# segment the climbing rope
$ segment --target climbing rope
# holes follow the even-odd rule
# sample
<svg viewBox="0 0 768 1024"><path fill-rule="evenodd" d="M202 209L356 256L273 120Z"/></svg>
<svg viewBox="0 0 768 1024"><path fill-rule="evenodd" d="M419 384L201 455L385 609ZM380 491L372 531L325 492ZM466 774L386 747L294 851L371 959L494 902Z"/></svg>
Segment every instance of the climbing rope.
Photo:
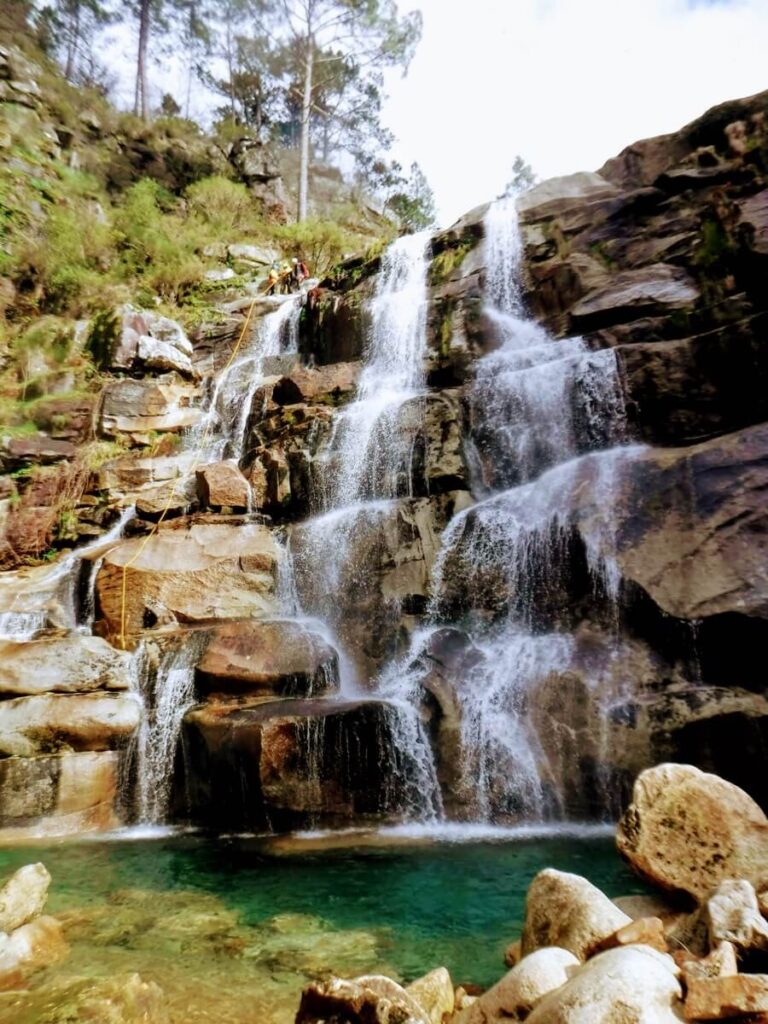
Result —
<svg viewBox="0 0 768 1024"><path fill-rule="evenodd" d="M170 509L176 494L178 483L181 478L179 475L173 483L166 503L159 517L150 530L142 540L133 556L123 564L122 570L120 632L119 640L121 649L126 650L126 610L127 576L128 569L138 560L152 537L156 534ZM249 307L244 324L237 341L227 361L219 373L224 375L231 366L243 342L250 324L257 299L255 297ZM195 450L195 457L187 477L196 471L208 442L208 437L211 423L210 418L205 427L201 439Z"/></svg>

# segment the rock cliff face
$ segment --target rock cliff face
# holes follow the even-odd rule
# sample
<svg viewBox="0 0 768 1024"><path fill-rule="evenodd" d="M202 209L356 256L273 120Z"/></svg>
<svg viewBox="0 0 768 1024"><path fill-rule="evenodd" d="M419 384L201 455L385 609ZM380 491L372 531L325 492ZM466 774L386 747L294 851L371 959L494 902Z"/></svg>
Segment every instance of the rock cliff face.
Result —
<svg viewBox="0 0 768 1024"><path fill-rule="evenodd" d="M487 241L485 207L431 239L419 388L397 407L397 451L380 439L352 503L332 502L349 474L350 449L339 442L367 382L381 260L347 262L275 325L276 306L259 308L255 337L262 353L221 374L249 307L231 310L226 333L202 330L192 349L146 350L132 373L107 382L94 414L97 435L120 443L121 455L101 466L84 487L83 507L106 509L103 530L124 509L124 532L64 564L6 573L0 580L0 618L6 638L0 681L0 816L4 828L69 830L110 825L121 764L125 813L131 813L130 782L143 767L126 749L141 710L131 690L141 676L154 756L178 765L170 812L218 828L279 828L439 813L510 820L525 814L579 816L609 812L636 772L659 759L688 761L737 783L764 805L768 707L759 658L768 640L767 514L763 497L768 479L768 189L768 93L714 109L676 135L637 143L597 172L544 182L518 199L523 302L551 347L580 334L584 358L561 400L573 426L572 461L556 465L546 433L524 450L510 446L503 430L523 399L485 400L489 357L503 350L503 324L487 309L488 281L499 270ZM524 719L537 738L523 767L516 739L489 773L465 711L497 684L504 670L507 730ZM538 512L523 547L509 532L521 488ZM6 466L66 465L66 451L8 451ZM606 359L616 368L614 389L599 394L613 409L612 425L589 404ZM509 637L493 641L493 627L515 615L530 635L512 658ZM46 495L21 495L31 523L45 519ZM115 340L114 359L133 341L129 323ZM527 796L521 776L536 780L538 798Z"/></svg>

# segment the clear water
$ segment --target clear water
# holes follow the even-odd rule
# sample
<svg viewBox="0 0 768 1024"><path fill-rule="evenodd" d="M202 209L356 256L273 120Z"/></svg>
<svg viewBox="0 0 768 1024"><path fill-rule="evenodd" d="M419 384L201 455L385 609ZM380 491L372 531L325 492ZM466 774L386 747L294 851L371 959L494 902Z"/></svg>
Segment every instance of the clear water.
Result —
<svg viewBox="0 0 768 1024"><path fill-rule="evenodd" d="M193 1022L291 1024L301 988L311 978L330 970L349 975L382 970L406 982L441 964L447 966L456 982L488 986L504 973L503 949L520 935L526 891L535 873L548 865L585 875L611 896L645 891L622 864L608 834L546 834L510 841L510 834L498 830L499 841L427 842L419 845L408 832L401 839L394 829L386 846L329 846L322 839L220 840L180 837L141 841L94 841L0 851L0 874L41 858L54 876L48 908L69 921L70 958L34 979L29 993L0 994L0 1023L24 1024L71 1018L44 1015L54 1005L64 1012L67 978L115 976L133 971L161 986L171 1006L170 1024ZM457 827L458 837L474 834Z"/></svg>

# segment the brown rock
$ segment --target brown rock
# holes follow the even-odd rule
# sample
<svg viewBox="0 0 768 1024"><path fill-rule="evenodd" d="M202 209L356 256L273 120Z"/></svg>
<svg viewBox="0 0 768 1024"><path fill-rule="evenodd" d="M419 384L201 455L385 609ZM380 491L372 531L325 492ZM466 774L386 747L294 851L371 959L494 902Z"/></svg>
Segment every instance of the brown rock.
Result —
<svg viewBox="0 0 768 1024"><path fill-rule="evenodd" d="M269 622L248 621L219 625L212 632L211 639L197 668L198 680L204 690L222 693L252 693L263 692L288 696L312 696L336 689L338 684L338 657L336 651L318 634L302 622L274 620Z"/></svg>
<svg viewBox="0 0 768 1024"><path fill-rule="evenodd" d="M0 838L19 842L45 836L66 835L115 827L117 822L114 806L117 789L118 755L113 751L69 753L27 758L0 758Z"/></svg>
<svg viewBox="0 0 768 1024"><path fill-rule="evenodd" d="M747 1014L768 1013L768 975L754 975L741 974L709 978L690 978L685 1001L685 1019L690 1020L718 1020L737 1017Z"/></svg>
<svg viewBox="0 0 768 1024"><path fill-rule="evenodd" d="M9 440L5 446L5 450L8 458L12 463L31 462L38 464L47 464L66 459L73 459L77 450L71 442L62 440L55 440L46 436L34 436L30 437L16 438Z"/></svg>
<svg viewBox="0 0 768 1024"><path fill-rule="evenodd" d="M66 750L81 751L94 751L114 749L125 745L137 730L140 722L140 705L131 695L89 693L85 694L44 694L22 697L0 702L0 756L29 757Z"/></svg>
<svg viewBox="0 0 768 1024"><path fill-rule="evenodd" d="M210 508L228 507L238 510L246 510L250 503L250 488L248 482L240 471L236 460L227 460L222 462L206 465L196 471L198 490L202 504Z"/></svg>
<svg viewBox="0 0 768 1024"><path fill-rule="evenodd" d="M504 962L507 967L513 967L519 962L522 956L521 941L518 939L507 946L504 955Z"/></svg>
<svg viewBox="0 0 768 1024"><path fill-rule="evenodd" d="M130 686L131 659L129 654L117 650L99 637L74 634L64 637L48 638L21 643L0 641L0 694L7 696L37 695L48 692L67 693L89 692L95 690L127 690Z"/></svg>
<svg viewBox="0 0 768 1024"><path fill-rule="evenodd" d="M639 944L651 947L665 953L668 952L668 946L665 936L663 921L657 917L637 918L619 929L599 944L598 951L624 946Z"/></svg>
<svg viewBox="0 0 768 1024"><path fill-rule="evenodd" d="M106 385L102 393L98 431L101 436L112 437L125 433L137 439L147 439L150 432L176 432L196 424L202 415L197 405L200 395L199 389L189 384L183 384L174 379L136 380L126 378Z"/></svg>
<svg viewBox="0 0 768 1024"><path fill-rule="evenodd" d="M58 920L49 916L42 916L16 929L0 948L0 988L8 987L9 976L14 979L20 970L25 974L52 965L66 956L69 952L69 948L64 938L62 926Z"/></svg>
<svg viewBox="0 0 768 1024"><path fill-rule="evenodd" d="M673 957L683 971L684 978L687 985L691 978L697 979L736 975L738 971L738 964L735 947L729 942L723 941L705 957L696 957L686 949L677 950Z"/></svg>
<svg viewBox="0 0 768 1024"><path fill-rule="evenodd" d="M263 526L252 524L238 526L202 523L193 525L187 530L162 529L149 540L135 539L122 542L106 555L96 583L99 604L107 632L118 637L122 627L123 589L123 566L126 574L125 632L130 635L154 623L195 622L256 617L273 612L277 549L269 531Z"/></svg>
<svg viewBox="0 0 768 1024"><path fill-rule="evenodd" d="M406 987L406 992L422 1009L426 1014L429 1024L441 1024L453 1014L455 1005L455 995L453 985L448 971L441 967L416 980Z"/></svg>
<svg viewBox="0 0 768 1024"><path fill-rule="evenodd" d="M620 852L639 873L663 888L688 894L700 901L706 899L725 878L747 878L759 888L768 878L768 820L756 803L736 786L689 765L665 764L644 771L635 782L632 801L617 828L617 844Z"/></svg>
<svg viewBox="0 0 768 1024"><path fill-rule="evenodd" d="M312 983L303 990L300 1004L294 1024L318 1024L335 1019L364 1023L401 1021L405 1024L431 1024L427 1014L420 1006L400 985L388 978L378 975L370 975L351 980L332 978L327 981Z"/></svg>

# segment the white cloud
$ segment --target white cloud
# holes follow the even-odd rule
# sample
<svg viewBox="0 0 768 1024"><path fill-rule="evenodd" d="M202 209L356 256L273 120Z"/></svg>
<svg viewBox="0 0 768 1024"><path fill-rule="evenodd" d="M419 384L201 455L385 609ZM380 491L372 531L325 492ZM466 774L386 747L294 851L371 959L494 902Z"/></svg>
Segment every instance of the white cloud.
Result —
<svg viewBox="0 0 768 1024"><path fill-rule="evenodd" d="M638 138L676 130L716 103L767 89L768 0L464 0L423 0L411 3L400 0L400 7L420 6L424 16L424 36L406 79L390 78L385 117L400 140L395 154L404 164L418 159L433 186L444 223L493 196L505 185L515 153L522 153L542 178L596 167Z"/></svg>

